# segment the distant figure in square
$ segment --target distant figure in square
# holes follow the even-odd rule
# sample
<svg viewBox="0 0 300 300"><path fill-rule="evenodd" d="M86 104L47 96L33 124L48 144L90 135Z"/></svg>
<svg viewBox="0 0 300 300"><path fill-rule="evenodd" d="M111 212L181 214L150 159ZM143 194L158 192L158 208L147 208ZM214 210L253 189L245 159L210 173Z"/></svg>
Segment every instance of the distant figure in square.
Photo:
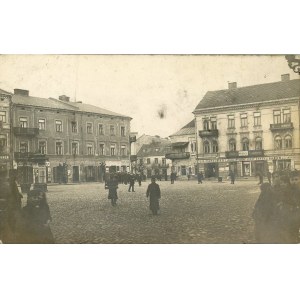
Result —
<svg viewBox="0 0 300 300"><path fill-rule="evenodd" d="M110 199L111 201L112 206L116 206L116 204L118 197L117 193L118 185L118 181L116 176L111 175L109 181L108 179L107 184L105 188L109 190L108 197L109 201Z"/></svg>
<svg viewBox="0 0 300 300"><path fill-rule="evenodd" d="M134 190L135 178L134 174L131 174L129 178L129 187L128 192L131 192L132 189L132 192L136 192Z"/></svg>
<svg viewBox="0 0 300 300"><path fill-rule="evenodd" d="M171 172L170 179L171 177L171 184L175 184L174 183L176 176L174 172Z"/></svg>
<svg viewBox="0 0 300 300"><path fill-rule="evenodd" d="M198 185L200 182L202 184L203 177L203 173L202 172L198 172L197 177L198 181Z"/></svg>
<svg viewBox="0 0 300 300"><path fill-rule="evenodd" d="M234 170L230 170L229 172L229 176L231 180L231 184L234 184L235 180L235 175L233 171Z"/></svg>
<svg viewBox="0 0 300 300"><path fill-rule="evenodd" d="M152 211L153 215L157 215L157 213L159 209L159 199L161 198L161 194L159 185L154 181L156 181L155 177L152 177L151 180L151 184L149 184L147 190L146 195L147 199L150 195L150 210Z"/></svg>

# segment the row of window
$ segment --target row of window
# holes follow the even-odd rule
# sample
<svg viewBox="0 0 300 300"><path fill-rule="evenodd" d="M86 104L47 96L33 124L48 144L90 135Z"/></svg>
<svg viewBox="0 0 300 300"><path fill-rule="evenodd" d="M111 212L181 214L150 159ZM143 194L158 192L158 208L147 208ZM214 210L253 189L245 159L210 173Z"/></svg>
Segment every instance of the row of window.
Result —
<svg viewBox="0 0 300 300"><path fill-rule="evenodd" d="M109 155L112 156L116 156L117 154L116 146L115 144L111 144L109 149L109 153L108 154L106 150L106 146L104 143L100 143L99 146L98 151L98 155L103 156ZM55 154L58 155L62 155L64 154L64 150L63 143L62 141L56 141L55 144ZM38 144L38 149L39 153L43 154L47 154L47 142L45 141L39 141ZM72 142L71 145L71 154L74 155L79 155L79 142ZM92 143L87 143L86 146L86 151L87 155L95 155L95 151L94 144ZM29 151L29 145L28 141L25 141L20 143L19 151L24 153ZM127 148L125 145L121 145L120 150L120 155L123 156L127 156Z"/></svg>
<svg viewBox="0 0 300 300"><path fill-rule="evenodd" d="M283 139L281 136L276 136L274 140L274 147L276 150L283 149L291 149L292 147L292 138L290 135L286 135ZM206 139L203 143L203 152L207 154L208 153L217 153L218 151L218 145L217 141L213 140L211 143L207 140ZM257 150L262 150L263 148L262 142L262 138L260 137L256 137L254 143L254 149ZM247 138L243 138L241 144L241 149L244 151L249 151L250 149L249 143L249 139ZM236 151L237 147L236 146L236 140L234 139L230 139L228 144L229 146L229 151Z"/></svg>
<svg viewBox="0 0 300 300"><path fill-rule="evenodd" d="M159 164L159 158L154 158L154 164ZM151 158L147 158L146 161L147 164L151 164ZM162 165L166 165L166 159L164 158L162 158ZM140 159L139 160L140 165L144 164L143 163L143 159L142 158Z"/></svg>
<svg viewBox="0 0 300 300"><path fill-rule="evenodd" d="M290 109L283 109L282 111L282 113L280 109L273 111L273 124L290 123L291 121L291 113ZM212 117L209 119L204 119L203 122L203 126L204 130L210 130L217 129L217 124L216 117ZM248 115L247 113L243 113L241 114L240 115L240 119L241 127L248 127ZM254 122L254 126L261 126L261 112L254 112L253 115ZM227 119L228 121L228 128L231 129L235 128L235 116L233 115L228 115Z"/></svg>
<svg viewBox="0 0 300 300"><path fill-rule="evenodd" d="M61 120L55 120L55 131L58 132L63 132L63 121ZM25 128L29 127L28 126L28 118L26 117L20 117L19 119L19 123L20 127ZM39 130L46 130L46 120L41 118L39 119L38 120L38 126ZM86 131L89 135L94 133L93 123L87 121L86 126ZM78 122L72 120L71 125L71 132L74 133L78 133ZM100 135L104 135L105 133L105 129L104 124L98 124L98 134ZM112 135L116 135L116 126L114 125L110 125L109 128L109 134ZM126 135L126 130L125 126L121 126L120 129L120 135L125 137Z"/></svg>

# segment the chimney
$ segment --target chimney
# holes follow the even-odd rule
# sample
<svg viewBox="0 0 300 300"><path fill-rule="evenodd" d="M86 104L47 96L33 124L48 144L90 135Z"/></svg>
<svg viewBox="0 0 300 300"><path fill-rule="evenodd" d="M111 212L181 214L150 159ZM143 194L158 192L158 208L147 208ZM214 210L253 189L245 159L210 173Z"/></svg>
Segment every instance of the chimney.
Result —
<svg viewBox="0 0 300 300"><path fill-rule="evenodd" d="M289 81L290 79L290 74L282 74L281 77L281 81Z"/></svg>
<svg viewBox="0 0 300 300"><path fill-rule="evenodd" d="M14 89L14 95L29 96L29 90L18 89Z"/></svg>
<svg viewBox="0 0 300 300"><path fill-rule="evenodd" d="M61 95L60 97L59 95L59 100L66 101L64 102L69 102L70 98L71 97L67 97L66 95Z"/></svg>
<svg viewBox="0 0 300 300"><path fill-rule="evenodd" d="M233 89L237 88L237 82L229 82L228 85L228 89Z"/></svg>

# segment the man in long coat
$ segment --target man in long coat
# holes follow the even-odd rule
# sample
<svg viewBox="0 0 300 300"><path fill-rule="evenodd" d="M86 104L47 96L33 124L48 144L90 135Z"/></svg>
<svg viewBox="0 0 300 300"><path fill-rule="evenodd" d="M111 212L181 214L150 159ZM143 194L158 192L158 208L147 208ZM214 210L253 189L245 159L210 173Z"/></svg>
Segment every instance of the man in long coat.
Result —
<svg viewBox="0 0 300 300"><path fill-rule="evenodd" d="M151 180L151 184L149 184L147 190L146 194L147 198L150 196L150 210L152 211L153 215L157 215L157 211L159 210L159 199L161 198L161 194L159 185L154 181L156 181L155 177L152 177Z"/></svg>

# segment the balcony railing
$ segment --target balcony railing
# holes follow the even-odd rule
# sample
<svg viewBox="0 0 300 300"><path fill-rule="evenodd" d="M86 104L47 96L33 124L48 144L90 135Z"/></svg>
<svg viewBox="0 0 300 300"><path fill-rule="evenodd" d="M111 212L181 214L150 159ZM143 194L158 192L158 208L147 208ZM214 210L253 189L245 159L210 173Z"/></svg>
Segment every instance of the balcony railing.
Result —
<svg viewBox="0 0 300 300"><path fill-rule="evenodd" d="M225 153L225 157L228 158L248 157L253 157L264 156L264 150L249 150L247 151L226 151Z"/></svg>
<svg viewBox="0 0 300 300"><path fill-rule="evenodd" d="M218 137L218 129L213 129L209 130L201 130L199 131L199 135L201 138L208 137Z"/></svg>
<svg viewBox="0 0 300 300"><path fill-rule="evenodd" d="M190 152L184 152L180 153L181 152L177 153L167 153L165 156L166 159L172 159L170 160L177 159L186 159L190 158Z"/></svg>
<svg viewBox="0 0 300 300"><path fill-rule="evenodd" d="M14 134L20 136L34 136L39 134L39 128L28 128L18 127L14 127L13 130Z"/></svg>
<svg viewBox="0 0 300 300"><path fill-rule="evenodd" d="M280 130L291 129L295 128L293 127L293 123L291 122L287 122L289 123L282 123L274 124L270 124L270 130L273 131Z"/></svg>

